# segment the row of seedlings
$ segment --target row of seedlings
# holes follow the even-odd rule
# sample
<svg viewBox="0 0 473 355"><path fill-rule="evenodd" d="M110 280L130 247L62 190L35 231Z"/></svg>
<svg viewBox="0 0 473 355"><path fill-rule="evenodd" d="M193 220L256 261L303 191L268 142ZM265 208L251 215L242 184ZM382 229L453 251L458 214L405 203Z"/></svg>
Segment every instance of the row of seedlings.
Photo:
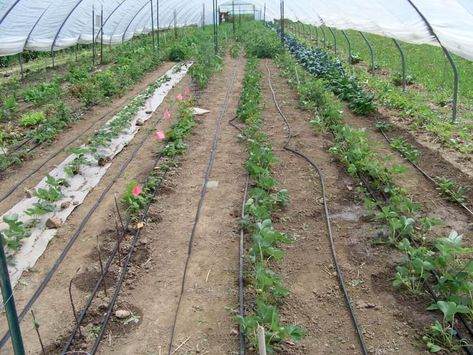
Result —
<svg viewBox="0 0 473 355"><path fill-rule="evenodd" d="M246 315L240 315L236 317L243 331L251 346L258 348L257 334L259 325L264 328L266 349L271 352L275 344L289 340L299 341L304 334L304 330L292 324L283 324L280 319L278 308L289 291L285 288L277 274L272 268L273 263L284 258L285 253L279 246L292 242L291 238L273 227L272 216L273 212L289 204L289 200L287 190L277 191L277 182L272 175L271 167L277 162L267 136L262 132L261 101L261 74L258 70L259 60L251 57L247 63L243 89L238 110L238 116L246 125L242 135L246 139L247 149L249 155L245 165L250 178L251 186L245 206L245 216L242 222L245 231L251 238L251 245L247 251L246 261L248 270L245 278L248 286L247 293L251 304Z"/></svg>

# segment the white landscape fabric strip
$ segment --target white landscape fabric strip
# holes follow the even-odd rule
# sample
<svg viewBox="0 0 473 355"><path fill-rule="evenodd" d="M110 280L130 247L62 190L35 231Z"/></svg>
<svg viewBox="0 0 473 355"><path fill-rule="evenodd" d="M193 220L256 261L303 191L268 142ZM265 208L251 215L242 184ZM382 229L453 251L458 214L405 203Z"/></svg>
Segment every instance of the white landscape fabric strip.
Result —
<svg viewBox="0 0 473 355"><path fill-rule="evenodd" d="M79 174L69 178L63 169L75 159L76 155L71 155L48 174L56 179L65 178L70 186L61 189L64 196L61 200L55 203L57 211L40 216L38 221L33 229L30 237L23 239L19 250L12 256L9 271L12 284L16 285L23 272L33 267L38 259L44 252L49 242L57 234L57 229L50 229L46 227L46 221L50 218L54 217L63 223L77 206L83 202L89 192L98 184L112 163L101 166L95 166L83 165ZM170 69L163 77L168 76L170 80L162 84L145 102L133 118L129 127L123 131L120 136L112 140L108 146L98 151L103 156L113 158L133 139L140 129L141 124L137 125L138 121L144 122L150 118L152 114L161 104L171 89L183 79L192 63L190 62L182 65L177 65ZM20 220L26 224L30 224L33 219L24 212L39 200L35 197L25 198L8 211L5 215L19 214ZM45 177L35 188L48 188ZM65 202L70 202L69 206L61 210L60 206ZM0 223L0 231L9 227L4 223ZM93 160L92 154L85 157ZM113 121L115 117L108 121Z"/></svg>

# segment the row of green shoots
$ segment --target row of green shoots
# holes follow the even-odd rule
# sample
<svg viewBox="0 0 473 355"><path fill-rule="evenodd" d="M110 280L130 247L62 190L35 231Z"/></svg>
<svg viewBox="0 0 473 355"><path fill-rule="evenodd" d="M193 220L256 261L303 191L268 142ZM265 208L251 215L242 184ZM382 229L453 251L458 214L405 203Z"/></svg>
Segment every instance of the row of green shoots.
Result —
<svg viewBox="0 0 473 355"><path fill-rule="evenodd" d="M284 286L280 278L272 268L273 263L285 257L281 245L293 242L290 237L274 228L272 220L273 212L280 209L289 204L289 200L287 190L277 190L277 182L273 176L271 169L276 160L267 136L261 130L262 121L261 114L262 105L261 98L261 74L258 69L259 61L254 58L250 58L247 63L243 89L238 110L238 117L245 123L246 127L240 137L246 141L249 156L245 164L250 180L249 195L245 205L245 213L242 223L245 232L251 235L252 243L247 253L247 261L249 268L245 275L250 289L252 304L252 308L249 314L236 316L246 337L254 348L258 348L257 334L258 326L265 328L265 339L267 352L273 353L275 343L290 340L299 341L304 334L304 330L291 324L283 324L280 319L278 308L289 291Z"/></svg>

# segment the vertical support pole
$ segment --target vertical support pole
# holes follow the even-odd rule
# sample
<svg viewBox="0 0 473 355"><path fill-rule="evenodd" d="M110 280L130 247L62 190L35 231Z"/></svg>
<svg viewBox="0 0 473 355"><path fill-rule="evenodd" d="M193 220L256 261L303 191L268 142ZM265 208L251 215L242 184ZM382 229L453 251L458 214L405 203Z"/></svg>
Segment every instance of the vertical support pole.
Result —
<svg viewBox="0 0 473 355"><path fill-rule="evenodd" d="M202 28L204 32L205 30L205 3L203 3L202 21Z"/></svg>
<svg viewBox="0 0 473 355"><path fill-rule="evenodd" d="M95 66L95 10L93 5L92 12L92 52L93 62L93 66Z"/></svg>
<svg viewBox="0 0 473 355"><path fill-rule="evenodd" d="M153 51L155 51L156 50L155 45L154 26L154 13L153 4L153 0L150 0L151 18L151 23L152 43Z"/></svg>
<svg viewBox="0 0 473 355"><path fill-rule="evenodd" d="M284 0L281 0L280 3L280 7L281 7L280 11L281 17L281 41L284 46L285 27L285 23L284 16L285 18L284 9Z"/></svg>
<svg viewBox="0 0 473 355"><path fill-rule="evenodd" d="M359 31L360 34L364 40L368 47L370 51L371 65L372 75L375 75L375 63L374 54L374 50L371 44L368 39L363 32Z"/></svg>
<svg viewBox="0 0 473 355"><path fill-rule="evenodd" d="M75 60L77 63L78 59L78 48L79 44L77 43L76 42L75 51Z"/></svg>
<svg viewBox="0 0 473 355"><path fill-rule="evenodd" d="M218 53L218 46L217 27L217 0L213 0L213 20L214 38L214 52L216 56Z"/></svg>
<svg viewBox="0 0 473 355"><path fill-rule="evenodd" d="M21 79L24 79L23 61L22 53L18 53L18 59L20 67L20 71Z"/></svg>
<svg viewBox="0 0 473 355"><path fill-rule="evenodd" d="M404 92L406 88L406 60L405 55L400 44L397 40L393 38L393 41L398 49L400 53L402 66L402 86Z"/></svg>
<svg viewBox="0 0 473 355"><path fill-rule="evenodd" d="M173 15L174 31L175 39L179 38L178 37L177 26L177 12L175 8Z"/></svg>
<svg viewBox="0 0 473 355"><path fill-rule="evenodd" d="M104 63L103 58L103 6L102 4L101 11L101 15L100 19L101 23L100 25L100 29L101 37L100 35L101 40L100 47L100 60L102 65Z"/></svg>
<svg viewBox="0 0 473 355"><path fill-rule="evenodd" d="M256 20L256 8L254 4L253 6L253 10L254 20Z"/></svg>
<svg viewBox="0 0 473 355"><path fill-rule="evenodd" d="M157 11L156 18L157 36L157 46L159 52L160 46L160 11L159 0L156 0L156 13Z"/></svg>
<svg viewBox="0 0 473 355"><path fill-rule="evenodd" d="M328 27L328 28L331 33L333 37L334 43L334 49L336 55L337 52L337 42L335 34L332 28L330 27Z"/></svg>
<svg viewBox="0 0 473 355"><path fill-rule="evenodd" d="M266 3L264 3L264 15L263 20L266 25Z"/></svg>
<svg viewBox="0 0 473 355"><path fill-rule="evenodd" d="M25 352L20 328L12 289L8 272L6 258L3 246L3 234L0 233L0 287L3 298L7 319L12 341L13 350L15 355L25 355Z"/></svg>
<svg viewBox="0 0 473 355"><path fill-rule="evenodd" d="M232 24L233 30L233 34L234 36L236 32L235 23L235 2L236 1L232 0Z"/></svg>
<svg viewBox="0 0 473 355"><path fill-rule="evenodd" d="M342 31L341 31L345 38L347 42L348 48L348 55L349 53L348 60L348 61L351 65L352 63L352 47L351 42L347 34L343 29Z"/></svg>
<svg viewBox="0 0 473 355"><path fill-rule="evenodd" d="M315 37L316 45L319 46L319 35L318 28L317 26L313 26L315 27L316 39Z"/></svg>
<svg viewBox="0 0 473 355"><path fill-rule="evenodd" d="M326 37L325 32L323 27L323 23L320 27L321 31L322 31L323 39L323 47L326 48Z"/></svg>

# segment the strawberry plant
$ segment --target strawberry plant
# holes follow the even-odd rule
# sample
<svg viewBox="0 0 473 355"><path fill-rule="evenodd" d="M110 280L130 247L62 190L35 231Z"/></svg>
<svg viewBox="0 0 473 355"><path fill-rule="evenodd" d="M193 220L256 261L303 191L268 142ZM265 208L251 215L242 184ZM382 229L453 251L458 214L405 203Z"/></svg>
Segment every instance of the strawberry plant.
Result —
<svg viewBox="0 0 473 355"><path fill-rule="evenodd" d="M466 195L470 188L467 187L459 186L457 182L453 180L446 177L439 177L435 180L437 181L438 189L451 198L455 202L464 203L468 201Z"/></svg>
<svg viewBox="0 0 473 355"><path fill-rule="evenodd" d="M11 215L7 215L3 216L3 221L7 224L9 228L0 232L3 236L3 242L6 247L14 251L15 251L19 248L21 240L30 236L31 232L24 224L24 223L19 220L19 216L16 214Z"/></svg>

